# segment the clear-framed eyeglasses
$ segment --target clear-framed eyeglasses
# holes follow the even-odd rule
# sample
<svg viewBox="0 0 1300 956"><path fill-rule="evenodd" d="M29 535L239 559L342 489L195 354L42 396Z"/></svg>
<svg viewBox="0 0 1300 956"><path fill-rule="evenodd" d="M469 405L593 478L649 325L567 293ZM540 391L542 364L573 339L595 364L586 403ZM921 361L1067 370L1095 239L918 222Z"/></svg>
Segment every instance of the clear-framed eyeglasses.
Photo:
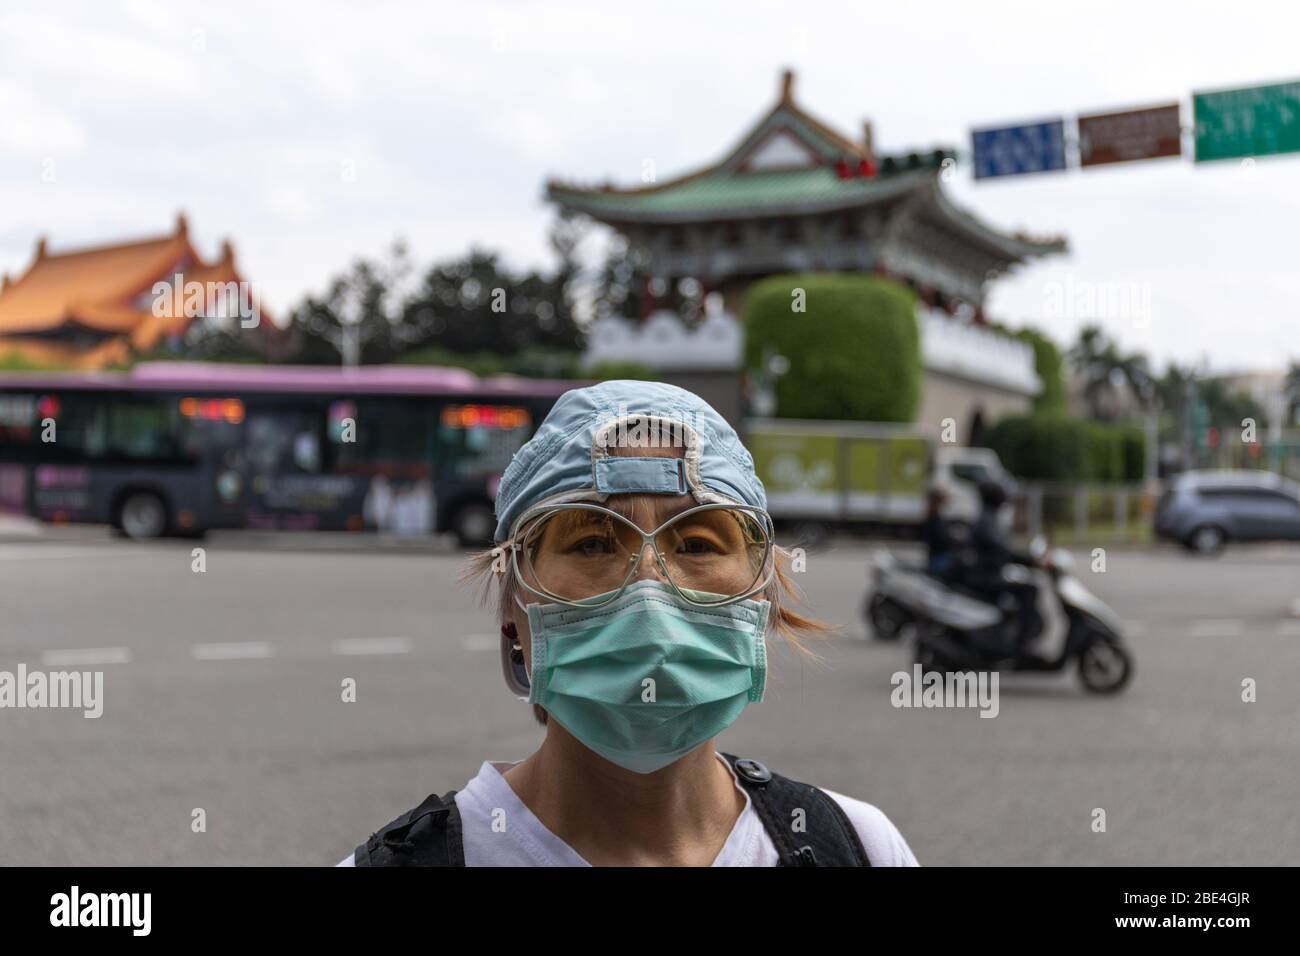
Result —
<svg viewBox="0 0 1300 956"><path fill-rule="evenodd" d="M773 519L761 508L739 504L713 503L696 506L674 515L652 531L646 531L620 513L595 503L565 503L538 506L521 514L515 535L503 547L510 549L514 577L525 590L553 602L578 607L599 607L612 602L635 580L642 561L649 551L667 584L687 603L702 607L719 606L750 598L767 588L775 573Z"/></svg>

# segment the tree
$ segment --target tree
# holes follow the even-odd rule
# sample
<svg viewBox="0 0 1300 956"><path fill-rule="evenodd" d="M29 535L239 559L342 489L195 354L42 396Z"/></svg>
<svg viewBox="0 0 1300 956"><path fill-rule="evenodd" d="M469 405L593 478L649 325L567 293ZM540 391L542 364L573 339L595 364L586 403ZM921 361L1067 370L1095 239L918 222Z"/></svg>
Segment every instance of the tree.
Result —
<svg viewBox="0 0 1300 956"><path fill-rule="evenodd" d="M1261 405L1247 393L1239 390L1231 389L1222 379L1207 379L1197 383L1199 397L1205 404L1208 414L1210 424L1223 429L1240 429L1243 419L1253 419L1262 429L1268 420L1265 411Z"/></svg>
<svg viewBox="0 0 1300 956"><path fill-rule="evenodd" d="M248 363L263 363L271 359L263 348L264 340L241 329L237 322L214 323L198 319L191 324L183 339L183 355L160 353L142 358L142 360L153 360L180 357L202 361Z"/></svg>
<svg viewBox="0 0 1300 956"><path fill-rule="evenodd" d="M630 246L625 237L620 235L613 238L596 278L595 299L595 318L616 317L636 320L640 315L641 300L647 280L642 253Z"/></svg>
<svg viewBox="0 0 1300 956"><path fill-rule="evenodd" d="M1154 395L1154 379L1147 357L1140 353L1124 354L1113 340L1109 338L1100 326L1092 325L1082 329L1078 342L1067 352L1067 359L1072 370L1081 383L1085 403L1092 418L1104 421L1113 421L1119 417L1118 401L1120 390L1127 387L1135 403L1141 408L1149 406Z"/></svg>
<svg viewBox="0 0 1300 956"><path fill-rule="evenodd" d="M344 274L333 279L323 297L308 296L290 315L290 332L296 343L295 361L316 364L338 364L352 365L388 361L402 349L405 331L398 328L404 316L402 302L404 284L412 269L405 244L398 240L390 248L386 259L376 262L360 259Z"/></svg>
<svg viewBox="0 0 1300 956"><path fill-rule="evenodd" d="M504 269L495 253L474 249L467 257L437 264L427 272L422 285L404 310L404 322L411 345L435 344L455 353L491 352L507 356L531 347L550 347L576 350L580 344L580 332L574 320L566 289L572 275L563 268L550 278L534 271L519 276Z"/></svg>
<svg viewBox="0 0 1300 956"><path fill-rule="evenodd" d="M624 236L614 236L606 253L605 259L597 273L595 293L595 314L597 318L612 317L639 320L647 306L651 311L666 310L675 313L689 329L702 320L705 313L705 285L694 277L680 277L675 284L661 277L654 277L649 272L646 255L643 250L629 244Z"/></svg>
<svg viewBox="0 0 1300 956"><path fill-rule="evenodd" d="M1285 397L1283 427L1294 427L1300 424L1300 362L1292 361L1289 366L1284 383L1284 393Z"/></svg>
<svg viewBox="0 0 1300 956"><path fill-rule="evenodd" d="M297 362L363 364L392 361L419 351L434 354L517 356L521 353L576 353L581 344L581 332L574 319L571 288L578 273L576 248L582 237L582 224L563 220L551 228L551 244L560 264L550 276L534 270L521 275L507 269L493 252L474 248L467 255L433 264L413 287L411 280L413 270L405 245L398 241L381 261L357 260L346 274L334 278L323 297L308 296L290 316Z"/></svg>

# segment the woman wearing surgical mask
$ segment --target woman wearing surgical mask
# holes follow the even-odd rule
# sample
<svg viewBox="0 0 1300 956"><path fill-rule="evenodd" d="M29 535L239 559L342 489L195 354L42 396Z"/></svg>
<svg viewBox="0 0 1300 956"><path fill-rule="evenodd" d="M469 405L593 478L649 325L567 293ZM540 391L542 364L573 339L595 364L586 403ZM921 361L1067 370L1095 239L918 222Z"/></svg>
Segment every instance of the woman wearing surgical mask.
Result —
<svg viewBox="0 0 1300 956"><path fill-rule="evenodd" d="M715 751L714 738L765 695L768 633L779 632L797 646L800 633L825 629L786 606L785 553L775 545L763 488L749 455L730 426L706 403L688 391L661 383L610 381L566 393L505 471L497 495L497 547L475 559L469 576L483 576L500 614L504 681L546 728L541 746L522 762L486 762L464 789L430 797L369 837L343 865L618 866L917 865L905 841L885 815L867 803L784 778L757 761Z"/></svg>

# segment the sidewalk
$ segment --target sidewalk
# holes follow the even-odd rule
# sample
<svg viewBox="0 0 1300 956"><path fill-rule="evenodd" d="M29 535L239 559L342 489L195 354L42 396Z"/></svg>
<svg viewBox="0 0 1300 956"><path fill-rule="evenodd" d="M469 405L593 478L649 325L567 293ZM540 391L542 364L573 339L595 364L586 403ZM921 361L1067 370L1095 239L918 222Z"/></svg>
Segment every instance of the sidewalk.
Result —
<svg viewBox="0 0 1300 956"><path fill-rule="evenodd" d="M41 523L27 517L0 512L0 540L28 540L41 537L46 529Z"/></svg>

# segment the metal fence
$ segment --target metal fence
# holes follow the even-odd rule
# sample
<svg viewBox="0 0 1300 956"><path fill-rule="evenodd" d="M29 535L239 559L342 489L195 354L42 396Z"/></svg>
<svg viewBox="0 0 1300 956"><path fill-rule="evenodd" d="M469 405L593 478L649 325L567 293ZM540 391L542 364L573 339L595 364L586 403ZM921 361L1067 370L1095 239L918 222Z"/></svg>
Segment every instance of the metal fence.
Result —
<svg viewBox="0 0 1300 956"><path fill-rule="evenodd" d="M1017 532L1030 537L1043 533L1054 543L1143 542L1153 540L1153 518L1159 491L1143 484L1106 484L1035 482L1023 484L1016 504L1014 527Z"/></svg>

